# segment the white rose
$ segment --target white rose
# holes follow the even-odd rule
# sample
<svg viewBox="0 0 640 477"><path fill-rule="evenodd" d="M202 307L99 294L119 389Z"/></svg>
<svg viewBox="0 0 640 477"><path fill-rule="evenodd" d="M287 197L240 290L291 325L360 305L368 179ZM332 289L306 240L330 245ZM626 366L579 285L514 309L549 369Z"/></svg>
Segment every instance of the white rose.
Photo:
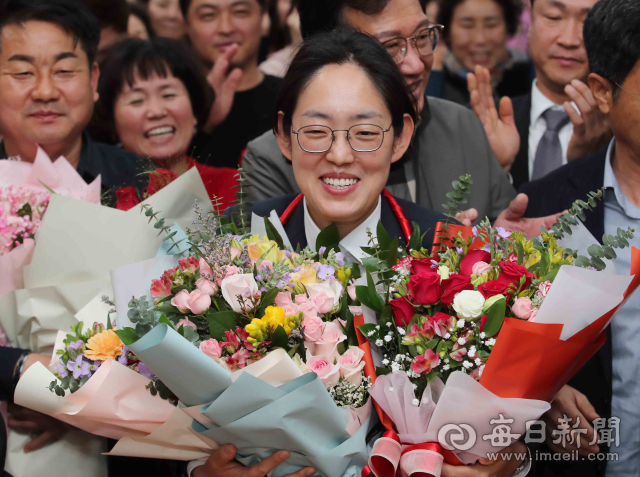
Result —
<svg viewBox="0 0 640 477"><path fill-rule="evenodd" d="M252 273L246 274L238 274L232 275L222 280L220 288L223 296L225 300L236 313L243 313L252 309L257 305L260 294L257 284ZM241 302L238 298L239 294L241 298Z"/></svg>
<svg viewBox="0 0 640 477"><path fill-rule="evenodd" d="M485 300L483 296L480 292L473 290L463 290L454 297L453 304L453 308L457 313L458 317L463 319L470 320L476 319L482 315Z"/></svg>
<svg viewBox="0 0 640 477"><path fill-rule="evenodd" d="M325 282L305 284L305 286L309 296L310 301L314 303L318 308L320 313L326 313L327 311L320 310L323 298L326 298L330 306L327 306L331 311L335 311L336 307L339 303L343 291L342 284L336 280L330 280Z"/></svg>

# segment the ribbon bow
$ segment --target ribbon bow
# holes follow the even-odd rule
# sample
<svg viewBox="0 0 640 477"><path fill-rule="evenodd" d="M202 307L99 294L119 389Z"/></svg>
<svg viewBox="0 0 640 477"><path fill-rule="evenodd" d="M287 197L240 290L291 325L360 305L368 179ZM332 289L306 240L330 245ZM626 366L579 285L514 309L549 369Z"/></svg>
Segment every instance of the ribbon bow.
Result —
<svg viewBox="0 0 640 477"><path fill-rule="evenodd" d="M374 443L369 460L369 465L365 467L361 473L362 477L394 477L399 466L403 477L440 477L444 461L444 449L437 443L426 443L410 445L403 450L403 446L398 435L392 431L387 431Z"/></svg>

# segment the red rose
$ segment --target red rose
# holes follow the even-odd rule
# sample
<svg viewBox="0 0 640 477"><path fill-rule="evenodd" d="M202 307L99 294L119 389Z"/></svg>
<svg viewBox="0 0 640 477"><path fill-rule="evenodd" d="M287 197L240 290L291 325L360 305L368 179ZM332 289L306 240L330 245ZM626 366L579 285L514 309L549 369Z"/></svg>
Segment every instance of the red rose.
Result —
<svg viewBox="0 0 640 477"><path fill-rule="evenodd" d="M141 202L137 192L135 188L131 186L116 189L116 193L115 191L117 201L115 207L116 209L125 211L129 210Z"/></svg>
<svg viewBox="0 0 640 477"><path fill-rule="evenodd" d="M524 276L526 279L524 283L523 290L529 286L532 277L534 277L534 274L529 272L525 267L509 261L501 261L499 264L501 271L497 279L497 282L504 283L508 286L513 283L516 289L518 289L521 277Z"/></svg>
<svg viewBox="0 0 640 477"><path fill-rule="evenodd" d="M462 259L460 265L460 274L467 276L471 276L473 267L474 264L481 261L488 263L492 262L491 261L491 254L484 250L470 250Z"/></svg>
<svg viewBox="0 0 640 477"><path fill-rule="evenodd" d="M144 189L143 194L148 197L154 194L166 186L178 177L173 171L162 169L157 169L149 173L149 182L148 186Z"/></svg>
<svg viewBox="0 0 640 477"><path fill-rule="evenodd" d="M414 307L409 303L405 297L404 297L391 300L390 303L394 311L394 321L397 326L406 326L412 319L415 313Z"/></svg>
<svg viewBox="0 0 640 477"><path fill-rule="evenodd" d="M411 273L413 274L428 273L432 274L436 273L436 270L432 268L433 263L431 258L427 258L423 259L415 259L411 261Z"/></svg>
<svg viewBox="0 0 640 477"><path fill-rule="evenodd" d="M488 282L480 284L478 287L478 291L484 296L485 300L495 295L501 294L506 297L508 294L507 289L509 285L497 280L493 280Z"/></svg>
<svg viewBox="0 0 640 477"><path fill-rule="evenodd" d="M440 297L440 276L436 273L421 273L411 276L408 286L417 304L424 305L430 305L436 303Z"/></svg>
<svg viewBox="0 0 640 477"><path fill-rule="evenodd" d="M455 295L463 290L473 290L474 288L469 277L461 275L451 275L450 278L442 280L440 287L440 301L445 305L449 306L453 301Z"/></svg>

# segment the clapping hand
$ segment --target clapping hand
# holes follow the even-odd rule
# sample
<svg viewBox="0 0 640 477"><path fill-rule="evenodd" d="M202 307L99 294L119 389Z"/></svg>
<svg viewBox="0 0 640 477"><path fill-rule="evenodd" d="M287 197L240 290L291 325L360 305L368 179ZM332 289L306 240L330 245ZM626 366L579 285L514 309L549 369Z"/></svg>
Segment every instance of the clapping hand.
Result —
<svg viewBox="0 0 640 477"><path fill-rule="evenodd" d="M289 452L285 451L278 451L252 467L247 467L235 460L237 450L234 445L228 444L218 449L209 457L204 465L195 468L192 473L192 477L263 477L278 465L285 461L289 456ZM317 472L315 469L308 467L284 477L310 477Z"/></svg>
<svg viewBox="0 0 640 477"><path fill-rule="evenodd" d="M222 56L218 58L210 72L207 76L207 80L210 84L215 92L215 100L213 104L206 124L203 129L205 133L210 133L217 126L222 123L229 113L233 104L235 93L242 79L243 73L240 68L234 68L230 70L231 60L238 50L238 45L233 45L226 50Z"/></svg>
<svg viewBox="0 0 640 477"><path fill-rule="evenodd" d="M537 236L541 233L541 227L543 226L548 230L558 221L558 217L567 211L545 217L537 218L524 218L523 216L526 211L528 203L528 195L520 193L514 198L507 209L501 212L493 225L495 227L502 227L510 231L518 231L523 233L530 238Z"/></svg>
<svg viewBox="0 0 640 477"><path fill-rule="evenodd" d="M499 115L496 108L490 81L490 75L489 70L480 66L476 66L475 74L469 73L467 77L471 105L474 111L479 118L485 130L491 149L505 172L509 171L520 148L520 137L515 124L513 106L510 98L506 97L502 98L499 105Z"/></svg>
<svg viewBox="0 0 640 477"><path fill-rule="evenodd" d="M608 143L612 136L608 116L601 112L589 87L579 80L574 80L564 88L566 93L573 101L579 111L568 102L562 104L573 125L573 133L567 149L567 160L571 161L588 155L596 151Z"/></svg>

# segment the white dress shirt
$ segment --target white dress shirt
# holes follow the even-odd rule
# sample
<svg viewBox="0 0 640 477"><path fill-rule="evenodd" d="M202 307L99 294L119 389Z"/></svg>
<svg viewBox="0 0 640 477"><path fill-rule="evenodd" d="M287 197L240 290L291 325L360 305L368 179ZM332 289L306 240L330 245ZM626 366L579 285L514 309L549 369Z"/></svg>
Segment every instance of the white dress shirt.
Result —
<svg viewBox="0 0 640 477"><path fill-rule="evenodd" d="M537 80L534 80L532 87L531 101L528 154L528 167L529 179L533 174L535 157L538 145L547 128L546 120L541 115L550 108L554 110L563 111L564 109L562 105L558 105L552 101L541 92L537 86ZM558 134L562 150L562 164L567 164L567 151L570 140L573 134L573 124L569 121L566 125L561 128ZM575 108L575 103L571 103Z"/></svg>

